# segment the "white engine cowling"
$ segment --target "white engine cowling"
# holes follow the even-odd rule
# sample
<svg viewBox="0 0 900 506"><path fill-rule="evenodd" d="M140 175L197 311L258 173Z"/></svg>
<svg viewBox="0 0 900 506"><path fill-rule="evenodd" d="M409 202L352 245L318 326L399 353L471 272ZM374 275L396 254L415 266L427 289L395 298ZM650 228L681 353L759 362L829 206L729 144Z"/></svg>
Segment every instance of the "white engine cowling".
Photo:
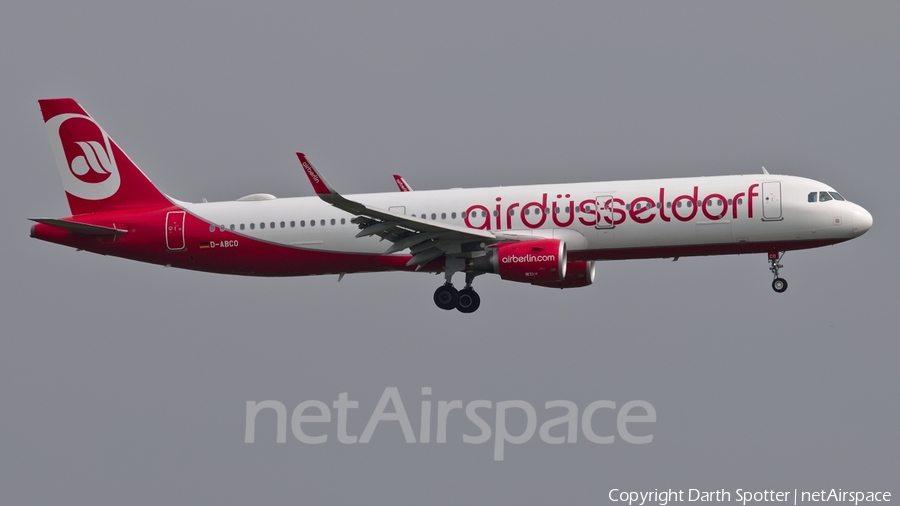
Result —
<svg viewBox="0 0 900 506"><path fill-rule="evenodd" d="M561 283L566 277L567 257L565 243L558 239L539 239L527 241L501 243L491 250L487 256L474 259L472 266L474 270L481 272L492 272L500 275L501 279L513 281L536 284L551 283Z"/></svg>
<svg viewBox="0 0 900 506"><path fill-rule="evenodd" d="M595 275L595 262L591 261L573 261L567 263L566 270L566 274L563 280L559 281L542 283L534 283L534 285L560 289L583 287L591 285L593 283Z"/></svg>

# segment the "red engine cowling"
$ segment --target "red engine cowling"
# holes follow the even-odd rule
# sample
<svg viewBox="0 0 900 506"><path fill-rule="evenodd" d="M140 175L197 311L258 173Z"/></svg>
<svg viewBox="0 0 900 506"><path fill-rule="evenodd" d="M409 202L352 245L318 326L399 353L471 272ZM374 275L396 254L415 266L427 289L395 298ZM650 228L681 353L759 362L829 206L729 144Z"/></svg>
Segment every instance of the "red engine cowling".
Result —
<svg viewBox="0 0 900 506"><path fill-rule="evenodd" d="M566 277L567 257L565 243L558 239L541 239L529 241L502 243L497 246L491 258L493 270L504 280L537 284L544 283L562 282Z"/></svg>
<svg viewBox="0 0 900 506"><path fill-rule="evenodd" d="M588 286L593 283L595 275L595 263L592 261L574 261L567 264L565 278L561 281L542 283L534 283L535 285L540 286L563 289L568 288L575 288Z"/></svg>

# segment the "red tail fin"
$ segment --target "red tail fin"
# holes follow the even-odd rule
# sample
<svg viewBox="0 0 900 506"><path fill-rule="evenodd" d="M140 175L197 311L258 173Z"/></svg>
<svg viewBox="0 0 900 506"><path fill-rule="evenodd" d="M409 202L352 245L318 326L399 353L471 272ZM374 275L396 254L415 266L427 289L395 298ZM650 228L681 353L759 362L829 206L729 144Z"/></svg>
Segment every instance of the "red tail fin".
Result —
<svg viewBox="0 0 900 506"><path fill-rule="evenodd" d="M73 215L140 207L168 207L171 201L155 187L152 183L95 121L72 98L39 99L42 114L49 133L53 150L56 158L71 211Z"/></svg>

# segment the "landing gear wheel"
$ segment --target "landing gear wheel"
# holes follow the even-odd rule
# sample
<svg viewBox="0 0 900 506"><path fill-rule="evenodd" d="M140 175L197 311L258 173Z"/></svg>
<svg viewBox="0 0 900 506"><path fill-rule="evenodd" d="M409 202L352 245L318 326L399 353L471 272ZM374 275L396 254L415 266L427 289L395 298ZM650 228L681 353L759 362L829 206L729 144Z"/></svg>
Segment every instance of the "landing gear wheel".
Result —
<svg viewBox="0 0 900 506"><path fill-rule="evenodd" d="M458 300L456 307L461 313L471 313L477 310L480 305L480 296L471 288L465 288L458 292Z"/></svg>
<svg viewBox="0 0 900 506"><path fill-rule="evenodd" d="M784 267L780 262L784 255L784 252L773 251L768 252L768 257L770 265L769 269L772 273L774 277L772 284L773 290L777 293L782 293L786 291L788 285L787 281L779 276L779 270Z"/></svg>
<svg viewBox="0 0 900 506"><path fill-rule="evenodd" d="M435 291L433 299L435 304L440 308L446 310L451 310L457 307L457 303L459 299L459 292L451 285L442 285Z"/></svg>
<svg viewBox="0 0 900 506"><path fill-rule="evenodd" d="M772 287L774 291L778 293L782 293L786 291L788 284L786 280L782 278L775 278L772 283Z"/></svg>

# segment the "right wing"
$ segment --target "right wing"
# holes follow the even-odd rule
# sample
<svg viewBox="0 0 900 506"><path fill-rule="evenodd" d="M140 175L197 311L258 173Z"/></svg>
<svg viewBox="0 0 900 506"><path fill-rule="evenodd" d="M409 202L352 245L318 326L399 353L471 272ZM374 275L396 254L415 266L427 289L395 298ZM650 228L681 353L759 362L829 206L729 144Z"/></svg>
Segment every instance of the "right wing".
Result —
<svg viewBox="0 0 900 506"><path fill-rule="evenodd" d="M393 176L398 187L401 192L413 191L412 189L401 175L395 174Z"/></svg>

